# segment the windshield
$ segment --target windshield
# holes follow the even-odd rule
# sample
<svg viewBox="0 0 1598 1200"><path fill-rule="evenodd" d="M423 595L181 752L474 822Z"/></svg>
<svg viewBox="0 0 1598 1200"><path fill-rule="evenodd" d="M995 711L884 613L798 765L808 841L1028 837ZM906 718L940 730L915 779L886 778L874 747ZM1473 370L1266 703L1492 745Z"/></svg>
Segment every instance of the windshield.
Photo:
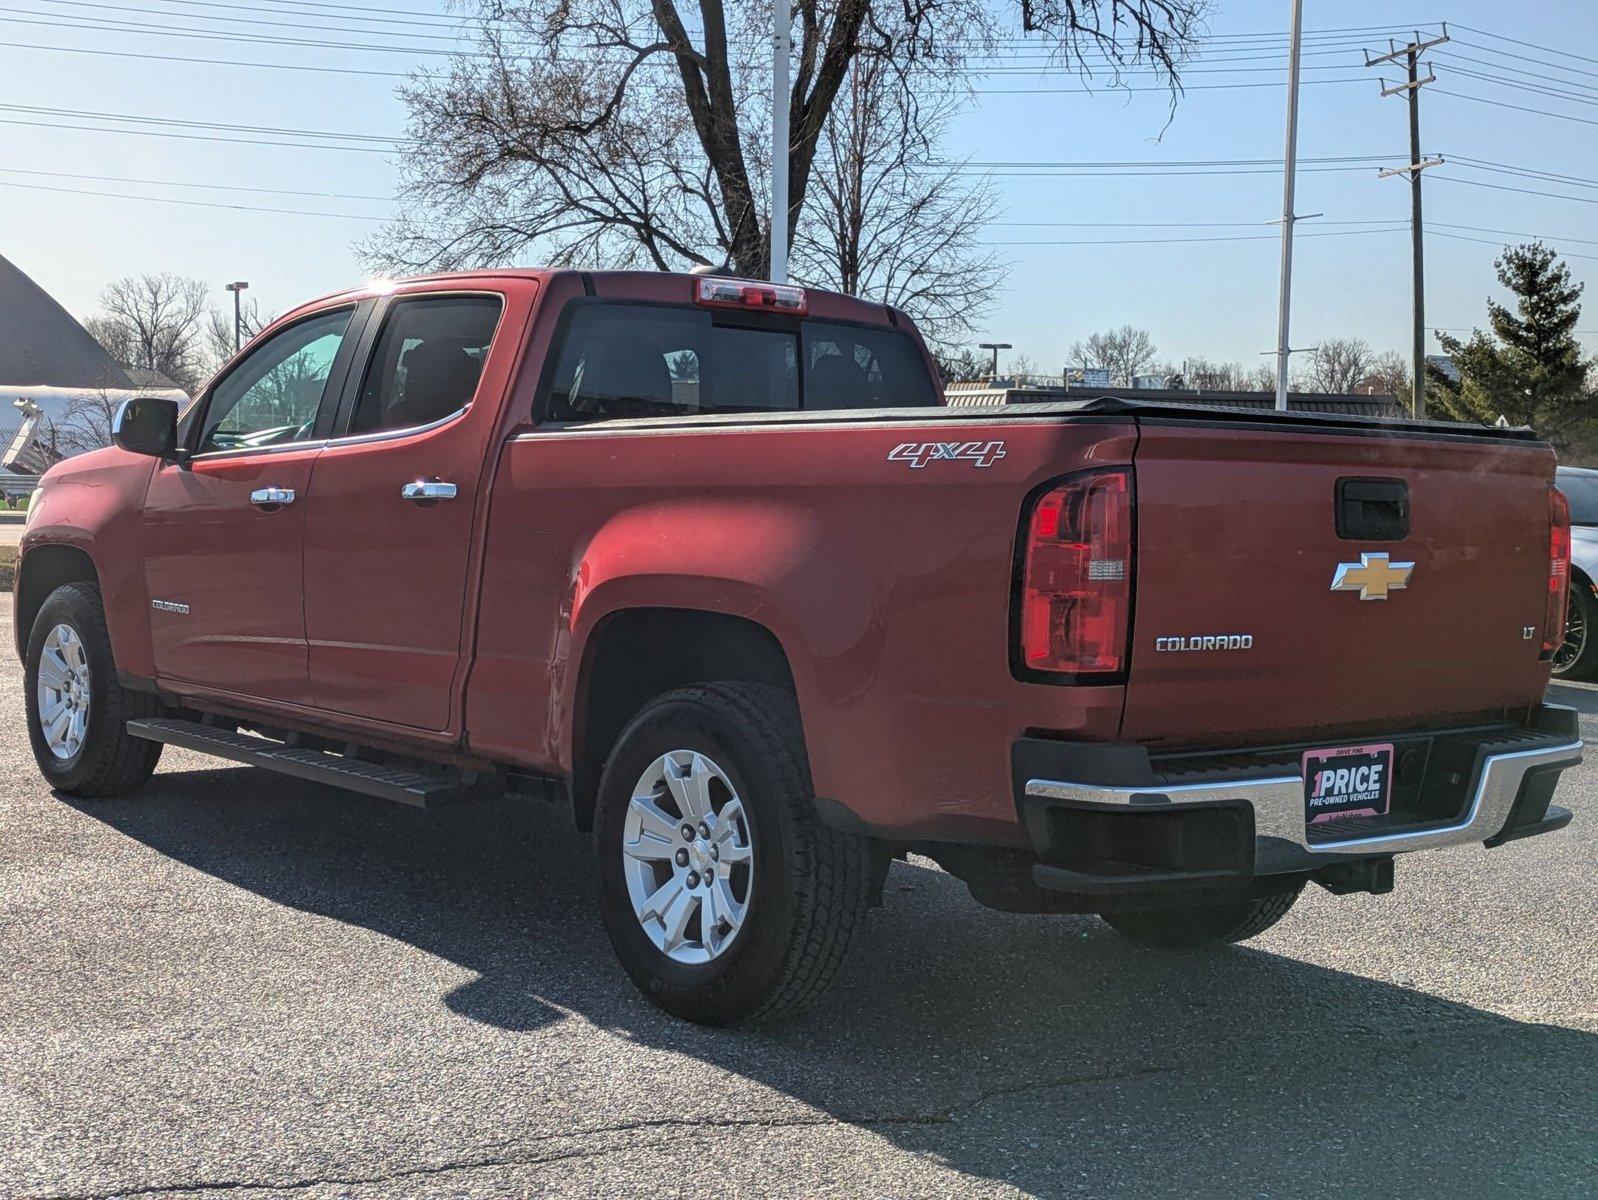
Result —
<svg viewBox="0 0 1598 1200"><path fill-rule="evenodd" d="M1583 475L1561 472L1556 476L1556 484L1569 502L1571 521L1572 525L1598 526L1598 475Z"/></svg>

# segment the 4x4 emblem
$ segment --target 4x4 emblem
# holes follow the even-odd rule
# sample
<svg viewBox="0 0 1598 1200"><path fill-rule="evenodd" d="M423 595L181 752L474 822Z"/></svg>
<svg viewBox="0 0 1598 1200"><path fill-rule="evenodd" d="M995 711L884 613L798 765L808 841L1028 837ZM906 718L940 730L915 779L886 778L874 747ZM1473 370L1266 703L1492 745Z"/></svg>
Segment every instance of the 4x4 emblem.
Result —
<svg viewBox="0 0 1598 1200"><path fill-rule="evenodd" d="M907 461L912 469L924 468L928 462L943 460L965 460L980 468L991 467L995 461L1006 456L1005 442L1001 441L973 442L960 443L901 443L888 453L888 461Z"/></svg>
<svg viewBox="0 0 1598 1200"><path fill-rule="evenodd" d="M1405 588L1415 565L1413 562L1391 562L1386 552L1362 552L1359 563L1338 563L1330 586L1332 591L1358 591L1362 600L1386 600L1390 591Z"/></svg>

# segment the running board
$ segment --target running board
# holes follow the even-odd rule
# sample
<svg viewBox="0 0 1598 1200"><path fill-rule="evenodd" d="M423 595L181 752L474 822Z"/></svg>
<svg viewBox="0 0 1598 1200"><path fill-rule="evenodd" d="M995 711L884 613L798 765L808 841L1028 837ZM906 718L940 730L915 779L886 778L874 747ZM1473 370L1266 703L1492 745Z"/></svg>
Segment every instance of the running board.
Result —
<svg viewBox="0 0 1598 1200"><path fill-rule="evenodd" d="M155 718L128 721L127 734L311 781L417 807L428 808L493 797L503 790L503 778L494 772L432 773L406 767L368 762L354 757L294 746L193 721L171 718Z"/></svg>

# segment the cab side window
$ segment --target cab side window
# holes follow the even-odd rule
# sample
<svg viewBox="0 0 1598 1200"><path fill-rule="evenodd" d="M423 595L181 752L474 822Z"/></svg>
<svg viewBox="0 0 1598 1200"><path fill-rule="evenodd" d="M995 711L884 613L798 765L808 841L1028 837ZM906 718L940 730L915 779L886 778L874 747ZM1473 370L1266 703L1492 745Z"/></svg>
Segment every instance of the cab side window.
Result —
<svg viewBox="0 0 1598 1200"><path fill-rule="evenodd" d="M349 433L359 434L427 425L462 411L471 403L502 311L502 300L495 295L400 298L391 304L359 392Z"/></svg>
<svg viewBox="0 0 1598 1200"><path fill-rule="evenodd" d="M310 439L334 362L343 343L354 309L346 308L313 316L277 333L241 360L211 391L196 453L263 448Z"/></svg>

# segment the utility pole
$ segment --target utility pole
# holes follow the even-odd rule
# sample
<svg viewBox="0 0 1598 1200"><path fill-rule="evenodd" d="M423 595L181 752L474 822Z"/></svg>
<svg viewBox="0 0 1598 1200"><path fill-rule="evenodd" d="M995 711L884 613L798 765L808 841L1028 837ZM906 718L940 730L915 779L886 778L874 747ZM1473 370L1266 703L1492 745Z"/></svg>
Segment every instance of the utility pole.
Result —
<svg viewBox="0 0 1598 1200"><path fill-rule="evenodd" d="M770 282L786 283L789 194L789 129L791 30L790 0L772 0L773 87L772 92L771 149Z"/></svg>
<svg viewBox="0 0 1598 1200"><path fill-rule="evenodd" d="M1419 78L1419 56L1424 51L1450 41L1444 23L1442 36L1423 41L1418 30L1412 43L1399 47L1390 41L1390 52L1375 58L1367 52L1367 67L1403 60L1407 67L1407 82L1391 87L1384 86L1380 94L1383 98L1402 93L1407 96L1409 111L1410 160L1407 167L1381 170L1379 178L1408 174L1411 187L1412 256L1412 414L1417 418L1425 416L1425 348L1422 174L1424 170L1444 163L1441 157L1423 161L1420 149L1419 118L1419 98L1421 87L1436 80L1430 63L1426 78Z"/></svg>
<svg viewBox="0 0 1598 1200"><path fill-rule="evenodd" d="M1276 411L1286 411L1290 347L1289 333L1291 289L1292 241L1295 217L1294 206L1302 12L1302 0L1293 0L1290 39L1287 119L1285 145L1277 362Z"/></svg>
<svg viewBox="0 0 1598 1200"><path fill-rule="evenodd" d="M241 302L242 292L247 289L249 285L247 281L236 281L225 285L225 290L233 293L235 301L235 355L241 350L242 334L242 313Z"/></svg>
<svg viewBox="0 0 1598 1200"><path fill-rule="evenodd" d="M989 349L992 353L992 366L990 378L996 380L998 376L999 351L1011 348L1011 343L980 343L978 348Z"/></svg>

